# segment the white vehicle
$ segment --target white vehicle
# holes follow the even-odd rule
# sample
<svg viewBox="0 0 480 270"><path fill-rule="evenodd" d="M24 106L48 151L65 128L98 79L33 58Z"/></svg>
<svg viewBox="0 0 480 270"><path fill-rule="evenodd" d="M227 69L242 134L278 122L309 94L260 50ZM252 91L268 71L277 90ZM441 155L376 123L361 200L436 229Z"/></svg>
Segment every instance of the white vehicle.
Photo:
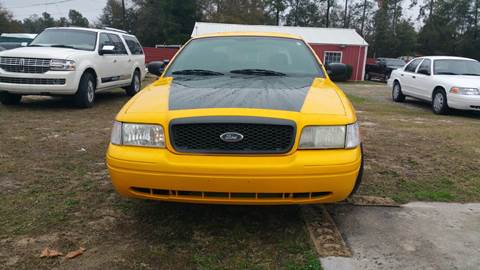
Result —
<svg viewBox="0 0 480 270"><path fill-rule="evenodd" d="M145 57L141 46L135 36L131 35L124 31L109 28L103 29L96 29L72 27L60 27L56 28L48 28L37 36L28 46L0 52L0 102L6 105L19 104L23 95L73 95L75 102L79 107L91 107L95 99L95 93L99 91L117 87L123 87L128 95L133 96L141 89L141 82L145 75Z"/></svg>
<svg viewBox="0 0 480 270"><path fill-rule="evenodd" d="M450 108L465 110L469 110L480 111L480 62L468 58L441 56L415 58L404 67L393 71L387 84L392 88L392 97L395 102L403 102L406 96L412 97L428 101L432 103L433 112L437 114L446 114Z"/></svg>

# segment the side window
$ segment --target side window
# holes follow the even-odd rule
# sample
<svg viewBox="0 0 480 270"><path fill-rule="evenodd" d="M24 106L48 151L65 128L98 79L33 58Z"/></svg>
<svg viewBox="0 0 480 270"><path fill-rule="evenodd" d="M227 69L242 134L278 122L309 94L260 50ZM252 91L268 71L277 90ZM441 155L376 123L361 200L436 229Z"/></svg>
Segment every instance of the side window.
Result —
<svg viewBox="0 0 480 270"><path fill-rule="evenodd" d="M112 34L108 34L109 37L115 47L115 54L120 54L120 55L124 54L128 54L126 49L122 41L118 35Z"/></svg>
<svg viewBox="0 0 480 270"><path fill-rule="evenodd" d="M428 75L431 75L431 60L429 59L425 59L421 64L418 69L417 73Z"/></svg>
<svg viewBox="0 0 480 270"><path fill-rule="evenodd" d="M342 57L342 53L340 52L325 52L324 55L324 65L327 65L331 63L341 63Z"/></svg>
<svg viewBox="0 0 480 270"><path fill-rule="evenodd" d="M132 55L141 55L143 54L143 50L141 46L136 39L136 38L130 36L126 36L124 35L123 37Z"/></svg>
<svg viewBox="0 0 480 270"><path fill-rule="evenodd" d="M108 45L113 45L113 44L109 38L107 34L103 33L101 33L99 39L99 50L101 50L103 46Z"/></svg>
<svg viewBox="0 0 480 270"><path fill-rule="evenodd" d="M423 60L421 59L416 59L414 60L409 64L405 67L405 71L408 72L415 72L415 71L417 67L420 63Z"/></svg>

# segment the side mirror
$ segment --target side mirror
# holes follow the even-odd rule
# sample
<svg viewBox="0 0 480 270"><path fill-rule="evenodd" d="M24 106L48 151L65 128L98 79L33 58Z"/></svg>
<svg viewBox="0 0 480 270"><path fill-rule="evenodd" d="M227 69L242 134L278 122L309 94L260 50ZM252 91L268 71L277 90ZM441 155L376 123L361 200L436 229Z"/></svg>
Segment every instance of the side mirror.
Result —
<svg viewBox="0 0 480 270"><path fill-rule="evenodd" d="M27 42L21 42L20 46L21 44L21 47L25 47L29 45L28 44Z"/></svg>
<svg viewBox="0 0 480 270"><path fill-rule="evenodd" d="M340 63L333 63L326 65L326 69L329 76L331 80L336 81L346 81L349 79L347 65Z"/></svg>
<svg viewBox="0 0 480 270"><path fill-rule="evenodd" d="M110 54L114 54L114 52L115 46L111 45L105 45L100 49L99 54L101 55Z"/></svg>
<svg viewBox="0 0 480 270"><path fill-rule="evenodd" d="M428 70L422 69L424 70L418 70L418 73L421 74L425 75L430 76L430 72Z"/></svg>
<svg viewBox="0 0 480 270"><path fill-rule="evenodd" d="M166 66L167 66L170 61L171 60L166 59L162 61L154 61L150 62L147 66L149 73L157 75L157 76L161 76L164 71Z"/></svg>

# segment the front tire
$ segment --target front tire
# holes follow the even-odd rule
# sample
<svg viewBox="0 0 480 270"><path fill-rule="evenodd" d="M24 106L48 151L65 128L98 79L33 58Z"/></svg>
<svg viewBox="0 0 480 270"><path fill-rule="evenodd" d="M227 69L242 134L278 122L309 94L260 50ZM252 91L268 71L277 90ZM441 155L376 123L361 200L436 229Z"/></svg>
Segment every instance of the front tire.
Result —
<svg viewBox="0 0 480 270"><path fill-rule="evenodd" d="M133 75L132 78L131 85L126 88L126 94L129 96L133 96L139 92L141 88L141 83L140 74L138 70L136 70Z"/></svg>
<svg viewBox="0 0 480 270"><path fill-rule="evenodd" d="M394 84L392 90L392 100L395 102L404 102L406 97L402 92L401 87L401 86L398 82L394 82Z"/></svg>
<svg viewBox="0 0 480 270"><path fill-rule="evenodd" d="M74 97L75 103L78 107L83 108L89 108L93 106L95 98L96 82L94 76L90 73L84 73L81 78L80 81L78 90Z"/></svg>
<svg viewBox="0 0 480 270"><path fill-rule="evenodd" d="M8 93L0 93L0 102L4 105L16 105L20 104L22 96L23 95Z"/></svg>
<svg viewBox="0 0 480 270"><path fill-rule="evenodd" d="M449 108L447 102L447 98L445 92L442 90L436 90L433 95L432 100L432 109L435 114L443 115L448 113L449 112Z"/></svg>

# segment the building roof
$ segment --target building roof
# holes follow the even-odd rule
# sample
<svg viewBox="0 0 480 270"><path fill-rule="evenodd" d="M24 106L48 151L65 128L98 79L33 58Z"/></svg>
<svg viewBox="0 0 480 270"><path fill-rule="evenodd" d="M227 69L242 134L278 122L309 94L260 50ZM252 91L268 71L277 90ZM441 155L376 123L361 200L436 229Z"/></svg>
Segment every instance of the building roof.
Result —
<svg viewBox="0 0 480 270"><path fill-rule="evenodd" d="M257 25L226 24L214 23L196 22L192 33L192 37L208 34L223 32L256 32L279 33L296 35L301 37L311 44L326 44L345 45L368 46L368 44L354 29L334 28L303 27L289 26Z"/></svg>

